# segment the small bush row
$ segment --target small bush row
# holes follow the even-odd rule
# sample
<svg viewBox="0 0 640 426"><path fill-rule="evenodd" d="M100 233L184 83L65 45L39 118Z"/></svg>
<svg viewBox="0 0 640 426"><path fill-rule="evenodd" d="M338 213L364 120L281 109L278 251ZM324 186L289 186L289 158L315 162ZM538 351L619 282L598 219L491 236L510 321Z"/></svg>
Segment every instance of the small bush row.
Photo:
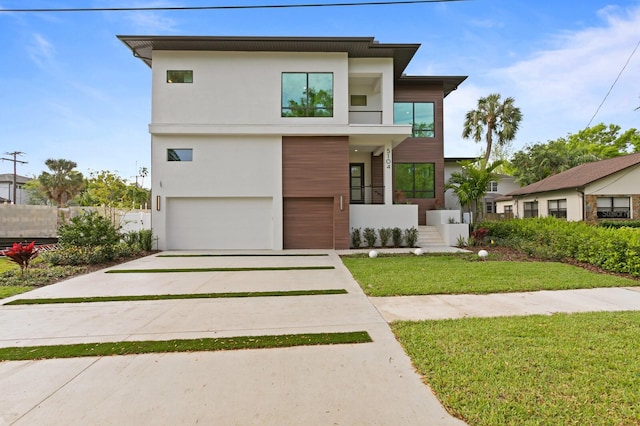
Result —
<svg viewBox="0 0 640 426"><path fill-rule="evenodd" d="M87 247L61 246L53 250L42 253L40 256L42 260L53 266L66 266L87 265L105 263L132 256L140 251L132 247L125 243L120 243L113 245L97 246Z"/></svg>
<svg viewBox="0 0 640 426"><path fill-rule="evenodd" d="M354 227L351 232L351 247L354 248L368 247L366 248L381 247L389 247L389 242L394 247L415 247L419 237L418 229L414 227L402 230L400 227L390 228L384 228L376 229L368 227L363 229Z"/></svg>
<svg viewBox="0 0 640 426"><path fill-rule="evenodd" d="M489 234L496 244L512 247L523 251L532 256L553 260L572 259L599 267L610 272L625 273L635 276L640 276L640 229L629 227L616 228L595 226L582 222L569 222L551 217L544 218L516 219L482 222L479 226L489 229Z"/></svg>

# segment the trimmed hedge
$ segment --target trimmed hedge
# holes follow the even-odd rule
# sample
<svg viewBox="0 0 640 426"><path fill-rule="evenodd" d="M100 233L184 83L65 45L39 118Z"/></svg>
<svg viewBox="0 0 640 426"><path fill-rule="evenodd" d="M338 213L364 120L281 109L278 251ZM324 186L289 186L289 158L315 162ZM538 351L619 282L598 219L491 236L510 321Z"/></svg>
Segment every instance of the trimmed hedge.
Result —
<svg viewBox="0 0 640 426"><path fill-rule="evenodd" d="M513 219L497 221L485 221L478 225L489 230L489 235L495 244L511 247L521 250L530 255L551 260L560 260L569 258L596 266L611 272L626 273L636 277L640 276L640 229L628 227L617 228L601 227L579 222L569 222L551 217L525 219Z"/></svg>

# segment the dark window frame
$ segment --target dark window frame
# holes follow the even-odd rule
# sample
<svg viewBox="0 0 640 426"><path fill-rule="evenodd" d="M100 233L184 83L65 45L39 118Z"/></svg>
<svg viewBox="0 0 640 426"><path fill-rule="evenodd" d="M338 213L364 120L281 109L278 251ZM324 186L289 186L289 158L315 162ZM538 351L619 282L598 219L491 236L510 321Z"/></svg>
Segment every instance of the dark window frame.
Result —
<svg viewBox="0 0 640 426"><path fill-rule="evenodd" d="M167 148L167 162L189 162L193 161L193 148Z"/></svg>
<svg viewBox="0 0 640 426"><path fill-rule="evenodd" d="M567 199L556 199L552 200L548 200L548 215L553 216L557 218L566 219L567 217ZM564 202L564 207L561 207L560 202Z"/></svg>
<svg viewBox="0 0 640 426"><path fill-rule="evenodd" d="M538 201L529 201L523 203L523 217L526 218L533 218L538 217L539 212L538 205Z"/></svg>
<svg viewBox="0 0 640 426"><path fill-rule="evenodd" d="M394 163L394 192L396 195L401 194L401 196L396 196L396 202L403 202L400 198L415 199L431 199L435 198L435 189L436 185L435 170L435 162L418 162L412 163L402 162ZM425 165L431 165L431 179L432 189L428 189L416 188L416 166L422 166ZM412 188L397 188L398 183L397 174L400 170L400 165L410 165L413 169L413 177Z"/></svg>
<svg viewBox="0 0 640 426"><path fill-rule="evenodd" d="M166 70L166 82L169 84L193 84L193 70Z"/></svg>
<svg viewBox="0 0 640 426"><path fill-rule="evenodd" d="M334 72L282 72L281 77L281 117L286 118L306 118L310 117L321 118L330 118L334 117ZM314 89L310 87L309 80L309 75L326 75L331 77L331 83L329 105L322 105L322 107L309 107L310 100L308 88ZM306 83L304 87L304 94L306 99L301 98L305 104L296 108L289 105L296 100L288 99L288 106L284 106L285 98L285 76L294 74L305 75ZM303 115L299 115L295 114L295 111L302 111L306 113ZM329 114L317 114L323 111L327 111ZM321 92L323 89L319 89Z"/></svg>
<svg viewBox="0 0 640 426"><path fill-rule="evenodd" d="M412 137L417 138L435 138L436 136L435 128L436 116L436 111L435 102L429 101L394 101L394 124L411 124L412 128ZM416 104L420 104L431 105L432 122L426 124L426 128L422 129L416 123ZM411 123L406 123L398 122L399 117L395 116L396 106L400 104L411 104Z"/></svg>
<svg viewBox="0 0 640 426"><path fill-rule="evenodd" d="M598 219L631 219L631 197L627 196L605 196L603 197L597 197L596 201L597 205L596 214ZM627 202L627 207L615 206L615 200L620 200L624 198ZM611 206L601 207L598 202L598 201L602 199L609 199Z"/></svg>

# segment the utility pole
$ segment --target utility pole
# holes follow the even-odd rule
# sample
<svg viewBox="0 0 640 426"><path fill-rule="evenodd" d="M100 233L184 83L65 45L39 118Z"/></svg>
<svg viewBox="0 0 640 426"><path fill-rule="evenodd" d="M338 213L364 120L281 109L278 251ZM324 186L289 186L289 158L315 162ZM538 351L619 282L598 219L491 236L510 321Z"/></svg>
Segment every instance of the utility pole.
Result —
<svg viewBox="0 0 640 426"><path fill-rule="evenodd" d="M16 156L26 154L23 152L15 151L13 152L6 152L5 155L10 155L14 158L0 158L1 160L12 161L13 163L13 194L12 201L14 205L16 204L17 194L17 171L16 169L17 163L26 164L29 162L18 160Z"/></svg>

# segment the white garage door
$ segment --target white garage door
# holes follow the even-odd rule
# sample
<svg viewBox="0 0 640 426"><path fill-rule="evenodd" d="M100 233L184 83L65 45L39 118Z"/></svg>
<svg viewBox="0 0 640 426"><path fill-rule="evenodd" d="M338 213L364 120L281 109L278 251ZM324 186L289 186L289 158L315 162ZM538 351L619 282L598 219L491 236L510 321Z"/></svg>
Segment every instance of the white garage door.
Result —
<svg viewBox="0 0 640 426"><path fill-rule="evenodd" d="M180 250L189 249L272 249L272 199L266 197L262 198L217 198L167 198L166 232L168 249Z"/></svg>

